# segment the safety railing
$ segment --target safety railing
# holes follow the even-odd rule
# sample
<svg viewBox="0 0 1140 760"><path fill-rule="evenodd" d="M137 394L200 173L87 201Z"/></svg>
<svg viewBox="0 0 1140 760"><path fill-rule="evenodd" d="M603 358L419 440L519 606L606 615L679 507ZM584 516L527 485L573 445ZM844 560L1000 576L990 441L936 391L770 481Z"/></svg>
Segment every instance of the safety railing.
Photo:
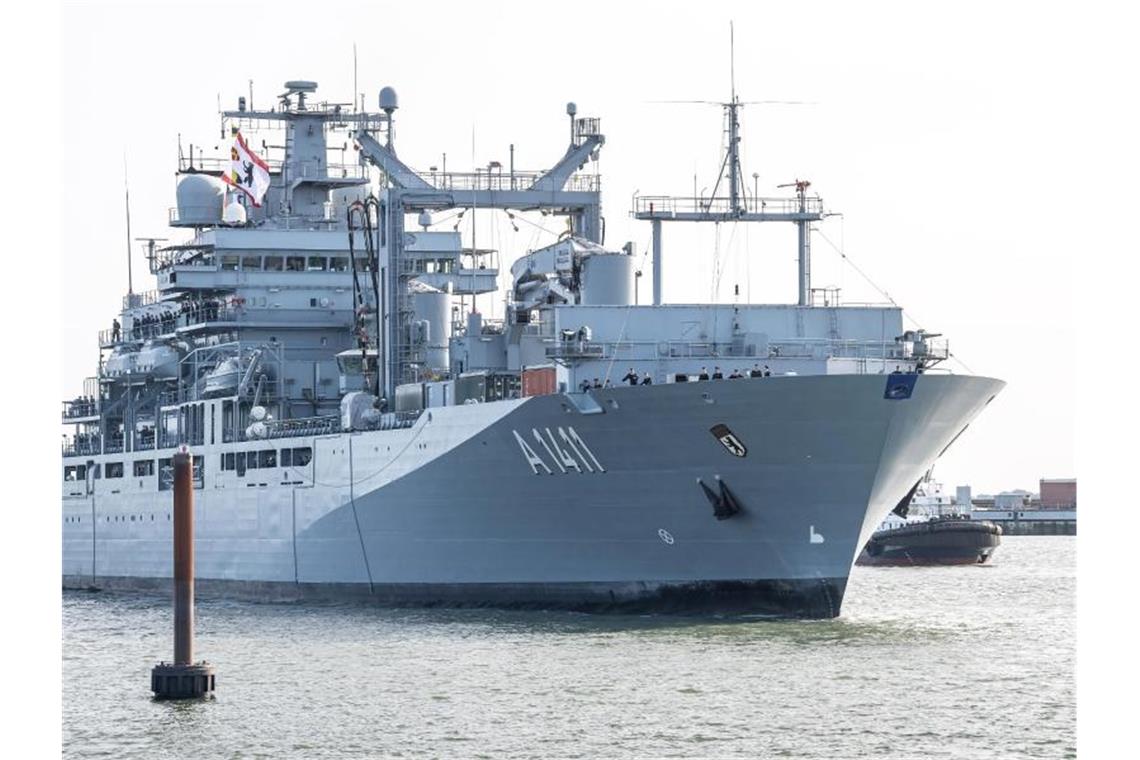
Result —
<svg viewBox="0 0 1140 760"><path fill-rule="evenodd" d="M704 213L716 215L732 215L736 210L730 197L656 196L635 196L633 200L634 215L666 215L682 213ZM818 198L805 198L803 202L796 198L773 198L739 197L735 203L747 213L790 214L801 214L820 215L823 210L822 200Z"/></svg>
<svg viewBox="0 0 1140 760"><path fill-rule="evenodd" d="M84 398L79 398L62 402L63 406L62 417L64 421L75 419L95 416L99 414L98 400L94 398Z"/></svg>
<svg viewBox="0 0 1140 760"><path fill-rule="evenodd" d="M519 191L528 190L543 176L543 172L521 171L510 172L492 171L468 173L452 172L444 173L428 171L419 174L441 190L468 190ZM582 173L577 173L570 176L563 187L563 191L582 192L600 192L600 176Z"/></svg>
<svg viewBox="0 0 1140 760"><path fill-rule="evenodd" d="M145 316L130 328L123 331L123 338L130 340L143 340L172 335L178 330L198 325L206 325L212 323L226 323L238 321L241 314L239 310L223 306L219 303L206 305L182 311L172 311L165 314L151 317Z"/></svg>
<svg viewBox="0 0 1140 760"><path fill-rule="evenodd" d="M64 439L62 447L62 456L96 455L102 453L101 439L96 435L82 435L68 439Z"/></svg>
<svg viewBox="0 0 1140 760"><path fill-rule="evenodd" d="M911 344L909 354L913 358L939 361L948 359L950 355L949 345L947 340L927 339L925 341Z"/></svg>
<svg viewBox="0 0 1140 760"><path fill-rule="evenodd" d="M122 303L123 310L152 305L162 300L163 292L156 290L151 290L140 293L134 293L123 296Z"/></svg>
<svg viewBox="0 0 1140 760"><path fill-rule="evenodd" d="M360 179L366 176L364 167L357 164L331 163L313 160L294 163L301 169L294 173L293 179ZM200 158L196 157L192 165L186 157L179 161L179 172L188 173L199 172L213 174L221 174L231 171L232 161L228 158ZM271 159L266 162L271 174L278 174L287 168L282 159Z"/></svg>
<svg viewBox="0 0 1140 760"><path fill-rule="evenodd" d="M548 358L582 359L598 359L621 358L631 359L776 358L816 358L904 359L912 358L900 343L860 340L802 339L789 341L768 341L766 353L750 345L735 345L729 342L692 341L565 341L546 348L545 353Z"/></svg>
<svg viewBox="0 0 1140 760"><path fill-rule="evenodd" d="M269 421L265 423L267 431L266 438L273 439L288 437L311 435L323 435L335 433L340 431L340 416L335 414L312 417Z"/></svg>
<svg viewBox="0 0 1140 760"><path fill-rule="evenodd" d="M216 267L212 248L184 248L174 250L157 250L152 254L148 254L149 270L153 275L174 266L198 266L206 268ZM180 217L178 209L174 208L170 209L170 220L172 224L181 221L188 223L196 223L206 226L217 223L217 210L203 207L183 207L184 216ZM215 217L211 220L205 218L210 215ZM198 214L205 215L200 220Z"/></svg>

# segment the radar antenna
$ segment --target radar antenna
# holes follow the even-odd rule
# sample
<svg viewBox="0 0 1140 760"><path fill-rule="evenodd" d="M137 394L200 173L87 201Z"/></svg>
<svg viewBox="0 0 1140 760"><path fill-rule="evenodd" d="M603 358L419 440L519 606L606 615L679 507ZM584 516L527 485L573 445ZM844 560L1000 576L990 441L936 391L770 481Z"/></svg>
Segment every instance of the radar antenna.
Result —
<svg viewBox="0 0 1140 760"><path fill-rule="evenodd" d="M810 305L810 222L823 218L821 199L806 197L807 182L797 186L796 199L746 197L740 154L741 139L739 111L744 105L765 104L810 105L810 102L773 100L753 101L740 101L735 88L735 61L734 24L730 20L730 100L726 102L695 100L656 101L667 103L689 103L717 105L723 108L727 124L727 146L711 196L698 198L694 188L694 197L670 196L635 196L633 216L637 219L650 221L652 229L654 305L662 304L661 222L668 221L713 222L746 221L765 222L772 221L794 222L799 228L799 252L798 303L802 306ZM726 179L729 186L727 197L717 197L720 186ZM758 174L753 174L754 184L758 189Z"/></svg>

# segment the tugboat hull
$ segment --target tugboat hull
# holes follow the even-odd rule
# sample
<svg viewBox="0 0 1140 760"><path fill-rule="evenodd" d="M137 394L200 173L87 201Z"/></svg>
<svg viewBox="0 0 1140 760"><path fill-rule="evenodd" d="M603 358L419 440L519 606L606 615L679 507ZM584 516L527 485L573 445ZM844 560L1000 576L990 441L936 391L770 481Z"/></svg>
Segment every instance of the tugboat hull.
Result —
<svg viewBox="0 0 1140 760"><path fill-rule="evenodd" d="M941 520L899 527L876 532L864 547L856 561L858 565L886 566L949 565L982 564L987 562L1001 541L1001 527L987 521Z"/></svg>

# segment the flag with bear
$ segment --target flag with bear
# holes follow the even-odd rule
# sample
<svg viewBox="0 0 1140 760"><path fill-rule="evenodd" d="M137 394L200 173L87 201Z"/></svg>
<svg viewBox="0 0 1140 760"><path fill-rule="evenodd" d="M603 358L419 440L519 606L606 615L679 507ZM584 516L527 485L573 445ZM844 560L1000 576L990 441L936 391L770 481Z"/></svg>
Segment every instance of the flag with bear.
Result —
<svg viewBox="0 0 1140 760"><path fill-rule="evenodd" d="M270 184L270 175L268 166L263 160L250 150L240 131L235 134L235 141L231 150L231 169L222 176L223 181L245 193L255 206L259 207Z"/></svg>

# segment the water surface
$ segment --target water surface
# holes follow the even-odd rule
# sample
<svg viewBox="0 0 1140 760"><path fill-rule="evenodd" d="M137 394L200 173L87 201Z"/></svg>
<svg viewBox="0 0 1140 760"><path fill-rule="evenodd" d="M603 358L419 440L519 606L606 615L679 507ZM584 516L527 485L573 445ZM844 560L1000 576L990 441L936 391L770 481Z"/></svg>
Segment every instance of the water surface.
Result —
<svg viewBox="0 0 1140 760"><path fill-rule="evenodd" d="M1075 756L1075 537L1006 537L989 565L939 568L854 568L842 616L832 621L725 621L531 612L378 609L357 605L261 604L199 600L196 649L218 669L218 698L193 704L153 702L149 689L149 668L172 652L170 599L128 594L64 592L64 754L68 757L148 758L533 757L1058 758Z"/></svg>

